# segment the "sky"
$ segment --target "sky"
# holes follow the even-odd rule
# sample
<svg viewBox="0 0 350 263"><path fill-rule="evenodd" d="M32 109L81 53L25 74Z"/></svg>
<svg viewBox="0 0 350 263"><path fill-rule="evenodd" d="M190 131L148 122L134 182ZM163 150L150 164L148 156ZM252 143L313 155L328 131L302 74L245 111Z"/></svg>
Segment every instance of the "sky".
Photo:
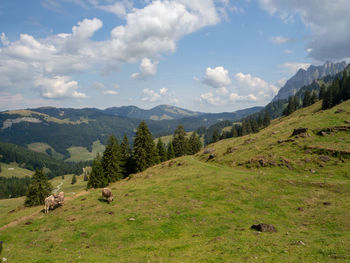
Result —
<svg viewBox="0 0 350 263"><path fill-rule="evenodd" d="M300 68L306 69L310 64L318 65L328 61L350 61L350 0L155 0L120 0L0 0L0 110L31 108L47 106L80 108L91 107L103 109L108 107L134 105L146 109L162 104L167 104L202 112L229 112L255 106L263 106L270 102L287 80Z"/></svg>

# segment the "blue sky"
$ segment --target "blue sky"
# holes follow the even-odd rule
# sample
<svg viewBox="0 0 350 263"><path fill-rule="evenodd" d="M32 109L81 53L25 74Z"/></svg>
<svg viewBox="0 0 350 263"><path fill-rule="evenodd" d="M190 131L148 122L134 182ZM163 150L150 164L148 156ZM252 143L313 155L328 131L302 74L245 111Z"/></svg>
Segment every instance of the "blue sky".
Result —
<svg viewBox="0 0 350 263"><path fill-rule="evenodd" d="M193 110L208 112L232 111L248 107L265 105L272 99L279 89L300 67L306 68L311 64L320 64L326 61L348 60L350 49L350 1L344 0L193 0L123 1L107 0L1 0L0 5L0 110L45 106L72 107L76 108L87 107L105 108L114 106L135 105L144 108L150 108L160 104L169 104Z"/></svg>

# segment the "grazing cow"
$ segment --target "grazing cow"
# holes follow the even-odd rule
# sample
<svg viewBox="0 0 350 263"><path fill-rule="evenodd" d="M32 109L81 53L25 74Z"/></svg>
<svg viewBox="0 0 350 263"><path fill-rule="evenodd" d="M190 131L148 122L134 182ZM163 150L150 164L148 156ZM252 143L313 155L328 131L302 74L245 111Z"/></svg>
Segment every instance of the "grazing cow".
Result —
<svg viewBox="0 0 350 263"><path fill-rule="evenodd" d="M55 200L58 205L63 205L64 201L64 192L60 192L59 194L55 196Z"/></svg>
<svg viewBox="0 0 350 263"><path fill-rule="evenodd" d="M108 188L103 188L102 191L102 196L103 198L107 198L109 204L112 200L113 202L113 195L110 189Z"/></svg>
<svg viewBox="0 0 350 263"><path fill-rule="evenodd" d="M53 195L51 195L45 199L45 213L48 213L49 209L52 208L56 205L55 198Z"/></svg>
<svg viewBox="0 0 350 263"><path fill-rule="evenodd" d="M64 199L64 192L60 192L58 195L56 194L51 195L45 199L45 213L48 213L49 209L52 209L56 207L56 206L60 206L63 205Z"/></svg>

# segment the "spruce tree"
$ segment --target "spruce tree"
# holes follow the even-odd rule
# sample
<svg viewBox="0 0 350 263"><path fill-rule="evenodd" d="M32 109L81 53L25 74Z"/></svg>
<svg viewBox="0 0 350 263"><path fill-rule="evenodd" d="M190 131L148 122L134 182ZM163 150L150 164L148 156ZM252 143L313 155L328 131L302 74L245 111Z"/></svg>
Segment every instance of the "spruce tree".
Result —
<svg viewBox="0 0 350 263"><path fill-rule="evenodd" d="M91 171L87 185L87 188L101 188L107 186L108 184L107 178L105 178L103 169L101 157L99 152L93 161L93 162Z"/></svg>
<svg viewBox="0 0 350 263"><path fill-rule="evenodd" d="M216 130L214 130L211 141L210 142L210 143L214 143L218 141L219 141L220 137L219 132Z"/></svg>
<svg viewBox="0 0 350 263"><path fill-rule="evenodd" d="M259 132L259 128L256 120L254 119L256 118L252 118L249 120L251 125L252 131L254 133L255 133Z"/></svg>
<svg viewBox="0 0 350 263"><path fill-rule="evenodd" d="M263 127L266 127L270 125L270 120L271 122L270 117L270 115L268 110L265 110L265 112L263 122Z"/></svg>
<svg viewBox="0 0 350 263"><path fill-rule="evenodd" d="M307 107L311 105L312 104L311 99L311 95L310 91L306 90L304 94L303 103L302 107L303 105L303 107Z"/></svg>
<svg viewBox="0 0 350 263"><path fill-rule="evenodd" d="M311 104L312 104L316 103L318 99L317 95L315 91L314 90L311 94Z"/></svg>
<svg viewBox="0 0 350 263"><path fill-rule="evenodd" d="M124 179L125 178L130 174L133 172L132 169L132 153L128 139L126 135L125 134L122 142L120 145L121 164L121 168Z"/></svg>
<svg viewBox="0 0 350 263"><path fill-rule="evenodd" d="M107 180L108 184L112 182L114 182L123 178L121 166L121 155L119 143L115 137L111 135L108 140L105 151L104 151L102 159L102 163L104 174Z"/></svg>
<svg viewBox="0 0 350 263"><path fill-rule="evenodd" d="M189 142L190 154L194 154L200 151L200 150L202 146L202 142L201 144L200 137L195 133L197 132L193 132L190 137L189 140Z"/></svg>
<svg viewBox="0 0 350 263"><path fill-rule="evenodd" d="M172 142L176 158L177 157L182 156L187 154L188 152L188 141L186 137L186 133L183 126L181 125L179 125L174 132L173 136L173 140Z"/></svg>
<svg viewBox="0 0 350 263"><path fill-rule="evenodd" d="M159 157L159 161L162 162L166 161L168 159L167 156L167 152L161 139L159 138L158 137L157 146L156 144L157 152Z"/></svg>
<svg viewBox="0 0 350 263"><path fill-rule="evenodd" d="M43 170L36 170L34 174L31 179L31 183L28 188L25 201L25 206L32 206L43 205L45 200L45 198L49 196L53 188L46 175L44 175Z"/></svg>
<svg viewBox="0 0 350 263"><path fill-rule="evenodd" d="M136 135L134 142L134 154L133 154L135 169L138 172L142 171L155 164L156 160L155 147L152 137L152 135L149 130L145 122L143 121L142 121L139 126L137 130Z"/></svg>
<svg viewBox="0 0 350 263"><path fill-rule="evenodd" d="M71 184L75 184L77 181L76 175L74 174L72 178Z"/></svg>
<svg viewBox="0 0 350 263"><path fill-rule="evenodd" d="M320 88L319 95L319 100L325 99L324 98L326 92L326 88L324 84L322 84Z"/></svg>
<svg viewBox="0 0 350 263"><path fill-rule="evenodd" d="M234 137L238 137L238 133L237 128L236 126L238 125L233 125L231 129L231 136Z"/></svg>
<svg viewBox="0 0 350 263"><path fill-rule="evenodd" d="M169 142L167 148L167 159L170 160L174 158L175 158L175 154L172 142Z"/></svg>

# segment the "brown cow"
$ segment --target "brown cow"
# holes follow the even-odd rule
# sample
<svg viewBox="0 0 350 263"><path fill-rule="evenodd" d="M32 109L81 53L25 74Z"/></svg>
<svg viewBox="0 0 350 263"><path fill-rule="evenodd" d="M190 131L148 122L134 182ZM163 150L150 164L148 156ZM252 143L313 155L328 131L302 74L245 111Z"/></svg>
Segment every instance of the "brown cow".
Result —
<svg viewBox="0 0 350 263"><path fill-rule="evenodd" d="M109 202L113 201L113 195L110 189L108 188L103 188L102 191L102 196L103 198L107 198L108 203L111 203Z"/></svg>

